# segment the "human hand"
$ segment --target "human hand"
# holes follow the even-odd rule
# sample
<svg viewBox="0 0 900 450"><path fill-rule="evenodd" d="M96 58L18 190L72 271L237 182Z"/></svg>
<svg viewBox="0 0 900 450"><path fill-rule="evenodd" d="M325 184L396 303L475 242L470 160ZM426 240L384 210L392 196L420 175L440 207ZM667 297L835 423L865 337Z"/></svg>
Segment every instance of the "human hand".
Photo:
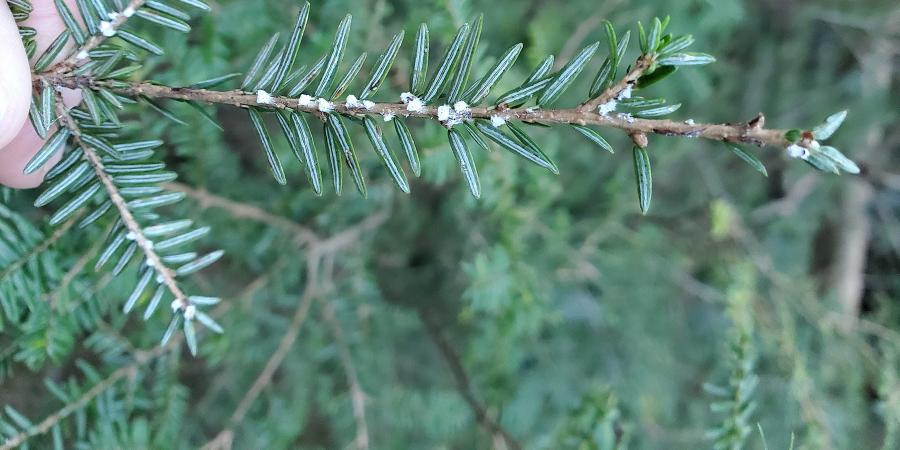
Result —
<svg viewBox="0 0 900 450"><path fill-rule="evenodd" d="M28 175L23 173L24 167L42 145L43 141L35 132L28 119L32 93L32 84L30 64L20 37L17 26L5 1L0 1L0 62L0 184L15 188L34 188L41 184L45 175L61 158L62 151L36 172ZM35 58L39 57L66 27L59 16L52 0L32 0L33 10L24 25L34 28L37 32ZM76 105L80 100L80 93L65 89L62 93L66 105ZM77 11L75 0L64 0L73 12ZM72 49L67 49L60 54L67 55Z"/></svg>

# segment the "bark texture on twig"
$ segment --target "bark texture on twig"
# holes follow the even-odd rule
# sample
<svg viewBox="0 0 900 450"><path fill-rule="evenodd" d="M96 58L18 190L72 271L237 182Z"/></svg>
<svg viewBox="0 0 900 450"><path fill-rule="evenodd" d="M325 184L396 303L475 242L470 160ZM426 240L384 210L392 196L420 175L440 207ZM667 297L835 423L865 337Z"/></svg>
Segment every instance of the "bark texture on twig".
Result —
<svg viewBox="0 0 900 450"><path fill-rule="evenodd" d="M600 114L592 107L593 103L617 96L625 86L632 84L646 68L647 60L641 59L638 66L594 101L576 108L560 109L520 108L508 109L502 105L495 107L471 107L471 117L475 119L490 119L496 117L511 121L563 124L591 125L619 129L630 135L638 133L698 138L773 147L783 149L790 145L785 136L786 130L762 128L750 122L735 124L708 124L662 119L643 119L624 114ZM35 75L34 81L74 89L105 89L124 96L170 99L246 107L284 109L321 114L317 106L301 106L297 98L273 96L271 103L257 103L257 93L238 91L217 91L201 89L162 86L149 83L129 83L100 81L90 77L46 73ZM370 108L352 108L343 103L335 103L332 112L359 116L370 115L408 117L427 119L438 121L438 106L431 105L418 112L408 111L407 105L400 103L377 103Z"/></svg>
<svg viewBox="0 0 900 450"><path fill-rule="evenodd" d="M142 251L150 266L157 274L161 282L180 304L183 309L190 305L187 295L182 290L175 279L175 272L167 266L159 255L153 248L153 244L145 235L143 229L132 213L121 193L110 175L106 173L102 159L94 148L82 141L80 128L70 115L64 104L60 101L57 108L60 116L60 124L71 131L73 140L84 152L84 159L88 161L121 219L129 234L129 239L133 240Z"/></svg>

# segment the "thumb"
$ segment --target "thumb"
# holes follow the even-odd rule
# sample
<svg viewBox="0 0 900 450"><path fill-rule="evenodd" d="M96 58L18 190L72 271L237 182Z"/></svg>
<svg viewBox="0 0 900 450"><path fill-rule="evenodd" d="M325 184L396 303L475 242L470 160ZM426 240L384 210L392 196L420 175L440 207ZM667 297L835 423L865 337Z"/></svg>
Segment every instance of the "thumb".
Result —
<svg viewBox="0 0 900 450"><path fill-rule="evenodd" d="M54 156L39 170L30 174L24 174L22 170L44 143L27 120L31 97L31 71L16 26L6 2L0 1L0 184L15 188L32 188L40 185L45 175L62 157L61 151ZM37 31L35 55L41 55L66 27L57 13L54 0L31 0L32 11L24 24ZM80 101L80 94L63 88L62 93L63 102L72 107ZM76 0L63 0L72 10ZM59 58L66 54L68 50L64 50ZM70 48L71 40L66 48Z"/></svg>
<svg viewBox="0 0 900 450"><path fill-rule="evenodd" d="M6 2L0 2L0 62L0 122L0 152L4 152L4 147L16 136L27 120L31 99L31 71L24 47L20 38L17 25Z"/></svg>

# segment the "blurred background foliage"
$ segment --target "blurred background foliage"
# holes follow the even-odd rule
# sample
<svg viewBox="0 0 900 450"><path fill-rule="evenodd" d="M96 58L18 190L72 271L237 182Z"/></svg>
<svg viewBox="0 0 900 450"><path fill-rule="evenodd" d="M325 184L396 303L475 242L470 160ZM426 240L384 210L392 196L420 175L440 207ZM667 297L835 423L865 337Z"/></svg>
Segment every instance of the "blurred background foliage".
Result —
<svg viewBox="0 0 900 450"><path fill-rule="evenodd" d="M527 43L517 79L548 53L564 62L588 40L603 40L602 19L625 29L656 15L671 15L673 32L695 34L698 49L716 55L718 64L680 72L652 90L684 105L678 116L703 121L744 121L763 111L771 127L812 126L839 109L851 110L836 144L863 167L862 177L832 177L789 163L773 149L761 153L770 173L765 179L718 145L686 139L652 137L656 194L650 216L639 215L626 136L606 133L620 151L611 157L565 129L535 133L563 174L557 178L501 152L479 154L484 199L473 201L462 182L440 126L416 126L424 170L410 197L396 190L373 153L362 158L371 179L368 201L346 189L343 196L314 197L299 164L287 164L289 186L277 187L243 111L216 109L222 132L185 107L192 125L178 128L147 111L133 117L147 137L165 137L167 160L198 201L171 214L214 226L208 242L228 251L224 261L194 279L203 291L226 297L225 336L206 336L195 360L180 350L152 358L111 387L85 410L89 421L82 439L92 448L191 448L230 428L236 448L345 448L357 434L342 351L344 345L366 397L365 412L371 448L490 448L495 442L460 395L454 372L432 336L454 348L474 395L490 416L527 448L632 449L770 448L843 449L900 448L900 258L900 134L896 68L900 46L900 8L892 0L566 0L331 0L313 2L303 64L326 52L341 16L355 14L347 58L384 48L395 31L406 29L405 56L418 22L428 22L434 43L445 45L457 26L479 12L485 13L482 67L515 42ZM90 362L101 378L138 360L159 341L165 317L145 324L118 311L131 286L87 271L54 292L64 311L90 308L102 325L35 338L23 354L21 335L0 335L1 400L38 419L60 407L39 378L74 379L87 389L97 381L77 370L76 359ZM289 0L214 0L212 12L195 20L190 38L152 30L167 50L136 76L178 86L246 68L271 33L290 29L298 4ZM210 195L257 207L329 237L373 215L387 218L314 259L292 230L244 217L212 201ZM236 424L229 419L281 340L311 278L318 289L299 336L269 384ZM81 257L97 250L90 235L71 233L56 246L59 280ZM395 68L392 96L406 85L408 59ZM26 205L32 193L16 192L9 203ZM282 161L293 161L288 146L281 142ZM342 344L334 339L334 322L342 329Z"/></svg>

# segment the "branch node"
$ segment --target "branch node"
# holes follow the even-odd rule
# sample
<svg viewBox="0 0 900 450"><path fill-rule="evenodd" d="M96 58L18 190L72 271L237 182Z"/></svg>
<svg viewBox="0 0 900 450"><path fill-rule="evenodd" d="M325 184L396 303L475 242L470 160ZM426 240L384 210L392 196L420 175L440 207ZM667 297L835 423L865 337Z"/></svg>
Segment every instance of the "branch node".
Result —
<svg viewBox="0 0 900 450"><path fill-rule="evenodd" d="M647 148L649 142L647 134L643 132L634 132L629 135L634 143L634 144L643 149Z"/></svg>
<svg viewBox="0 0 900 450"><path fill-rule="evenodd" d="M752 129L757 129L755 130L763 129L765 126L766 119L763 113L760 112L755 118L748 122L748 126Z"/></svg>

